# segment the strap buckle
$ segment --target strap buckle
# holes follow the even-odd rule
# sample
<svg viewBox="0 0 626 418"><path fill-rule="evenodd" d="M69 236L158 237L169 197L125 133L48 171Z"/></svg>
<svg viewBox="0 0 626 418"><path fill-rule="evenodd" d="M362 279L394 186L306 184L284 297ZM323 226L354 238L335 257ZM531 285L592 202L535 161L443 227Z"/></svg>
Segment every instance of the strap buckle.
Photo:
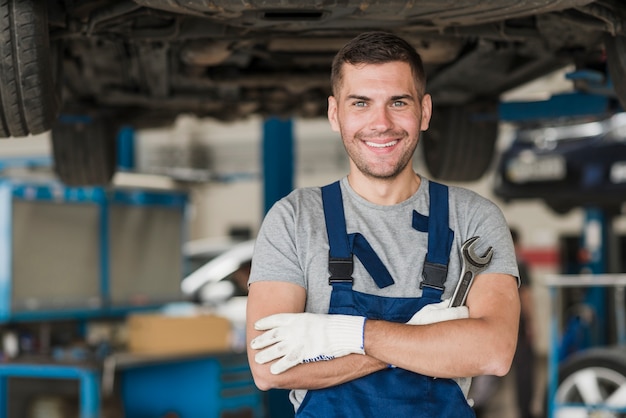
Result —
<svg viewBox="0 0 626 418"><path fill-rule="evenodd" d="M425 286L433 288L439 290L445 290L444 284L447 278L448 266L444 264L434 263L425 260L423 270L423 276L424 280L420 284L420 288L423 288Z"/></svg>
<svg viewBox="0 0 626 418"><path fill-rule="evenodd" d="M329 280L329 284L338 283L343 283L347 282L352 283L353 281L352 275L353 271L353 260L352 256L349 258L343 258L333 257L329 255L329 269L330 275Z"/></svg>

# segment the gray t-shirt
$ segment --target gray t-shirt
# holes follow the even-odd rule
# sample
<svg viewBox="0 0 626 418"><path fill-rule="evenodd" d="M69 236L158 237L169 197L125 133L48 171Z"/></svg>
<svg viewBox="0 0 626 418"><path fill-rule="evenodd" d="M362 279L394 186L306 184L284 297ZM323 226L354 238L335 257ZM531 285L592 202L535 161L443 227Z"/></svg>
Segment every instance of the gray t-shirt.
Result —
<svg viewBox="0 0 626 418"><path fill-rule="evenodd" d="M328 258L329 250L320 187L297 189L276 203L266 215L256 241L249 283L261 281L282 281L298 284L307 290L306 312L327 313L332 289L328 282ZM354 289L361 292L389 297L421 297L422 266L427 252L428 234L412 228L413 209L423 216L429 216L428 180L422 176L419 190L404 202L388 206L376 205L359 196L350 186L346 177L340 181L348 234L358 232L364 236L388 269L396 284L379 289L358 259L354 256ZM460 249L464 241L475 236L480 236L476 249L481 256L489 246L494 247L494 256L485 272L509 274L518 277L518 272L514 249L507 223L499 208L492 202L473 192L459 187L449 186L449 226L454 232L444 299L452 296L461 271ZM290 396L296 409L304 396L305 391L298 391Z"/></svg>

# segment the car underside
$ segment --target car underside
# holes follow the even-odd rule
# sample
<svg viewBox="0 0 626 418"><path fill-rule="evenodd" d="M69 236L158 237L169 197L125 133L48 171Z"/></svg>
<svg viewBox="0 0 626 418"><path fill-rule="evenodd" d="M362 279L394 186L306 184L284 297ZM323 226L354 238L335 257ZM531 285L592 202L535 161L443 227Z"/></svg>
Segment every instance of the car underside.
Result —
<svg viewBox="0 0 626 418"><path fill-rule="evenodd" d="M427 91L432 95L435 108L433 123L423 138L426 161L433 176L446 180L475 180L484 174L492 159L498 119L497 106L501 93L570 64L605 72L608 65L619 97L626 97L623 76L625 70L626 7L616 0L503 0L495 3L476 0L421 1L409 0L376 1L372 0L313 1L139 0L132 1L68 0L41 2L34 0L6 0L0 4L3 16L0 26L5 37L0 64L2 111L1 136L22 136L52 129L55 158L61 178L69 184L107 183L115 164L92 160L103 172L80 177L80 164L71 161L92 155L95 150L76 150L83 141L68 139L92 130L129 123L139 128L169 125L181 112L230 121L253 115L309 118L324 116L330 91L329 76L332 58L339 48L353 36L367 30L389 30L407 39L422 54L428 77ZM93 129L82 126L95 120ZM101 144L95 149L111 146Z"/></svg>

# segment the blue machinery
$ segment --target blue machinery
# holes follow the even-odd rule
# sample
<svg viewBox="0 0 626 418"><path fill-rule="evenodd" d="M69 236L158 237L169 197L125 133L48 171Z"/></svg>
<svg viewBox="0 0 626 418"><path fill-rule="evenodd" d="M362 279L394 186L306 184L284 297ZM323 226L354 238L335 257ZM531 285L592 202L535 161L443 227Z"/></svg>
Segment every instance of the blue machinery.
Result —
<svg viewBox="0 0 626 418"><path fill-rule="evenodd" d="M607 344L608 339L607 330L602 328L608 319L607 305L607 288L616 287L615 318L618 343L626 343L626 331L623 293L626 282L624 277L616 281L614 276L606 275L613 267L610 250L611 238L611 215L601 208L591 206L584 208L585 216L580 246L587 255L586 261L580 266L582 277L558 276L548 279L552 303L550 331L550 346L548 370L548 418L554 418L558 408L564 406L554 403L559 379L558 372L559 364L569 353ZM581 116L603 116L615 111L609 97L614 95L610 79L605 83L604 76L599 77L598 73L582 72L567 74L568 79L588 81L589 93L578 92L555 95L543 102L523 102L501 103L499 110L500 120L514 122ZM572 318L566 321L562 335L559 331L561 317L559 292L561 288L584 287L584 304L589 310L595 326L590 326L583 321Z"/></svg>
<svg viewBox="0 0 626 418"><path fill-rule="evenodd" d="M249 374L249 369L245 354L233 355L221 355L217 354L185 358L137 359L126 361L118 370L122 377L122 394L125 416L132 417L160 417L169 412L174 412L182 417L197 417L220 418L225 412L250 411L249 417L261 418L263 411L260 396ZM80 418L99 418L101 414L101 386L102 372L98 367L81 365L47 364L5 364L0 367L0 394L3 403L7 396L7 379L13 377L64 379L74 379L79 382ZM6 403L0 411L0 417L6 418Z"/></svg>
<svg viewBox="0 0 626 418"><path fill-rule="evenodd" d="M550 323L550 346L548 362L548 418L557 417L558 409L569 406L556 403L556 396L559 380L559 364L570 354L590 348L608 344L609 336L606 327L609 315L607 307L612 307L614 311L615 338L618 344L626 344L626 308L624 304L624 290L626 286L626 275L605 274L610 263L611 255L609 251L610 237L610 219L601 209L587 207L581 247L588 255L586 262L581 268L581 275L559 275L548 277L546 283L549 287L552 304ZM582 318L576 315L569 318L563 318L560 291L569 288L584 289L584 298L582 307L586 310ZM610 288L613 288L614 304L609 303L607 297ZM626 409L618 410L606 408L612 412L626 413ZM597 406L591 406L588 412L597 411Z"/></svg>
<svg viewBox="0 0 626 418"><path fill-rule="evenodd" d="M158 289L147 280L136 280L140 276L153 276L154 272L140 265L125 266L118 259L129 256L122 249L130 250L149 264L157 263L156 269L177 277L183 273L182 259L172 259L171 255L180 254L186 231L180 227L185 216L187 196L184 192L164 192L133 189L111 190L99 187L69 188L57 182L18 181L0 178L0 324L57 320L88 321L92 319L122 317L130 312L155 309L164 303L181 299L179 283L168 280L158 281ZM118 367L123 380L123 398L127 416L160 416L173 409L184 416L218 417L224 411L237 411L247 407L258 418L263 412L260 394L252 381L245 355L234 354L225 356L199 356L188 358L164 358L157 362L129 356ZM10 378L29 378L74 380L78 381L80 418L100 418L103 365L96 363L42 363L0 362L0 418L7 417L9 385ZM293 189L293 137L291 120L270 119L264 124L263 163L265 210ZM132 170L135 164L134 131L126 126L118 135L118 164L120 170ZM292 415L292 408L284 391L270 391L266 414L275 418ZM58 247L52 258L63 259L37 278L37 270L28 267L42 262L36 251L42 247ZM1 160L0 169L16 166L50 166L50 157ZM171 243L157 246L157 255L142 252L142 240L133 240L130 236L144 235L147 240ZM39 229L44 223L55 224L60 228L45 231L61 244L34 242L44 235ZM156 236L148 230L161 230L164 223L169 226L167 236ZM76 241L71 249L79 252L64 254L62 249L68 241ZM28 257L16 256L16 245L31 252ZM132 222L141 224L127 235L124 231ZM16 237L33 237L33 242L17 242ZM171 388L171 375L180 378L175 388ZM56 219L38 219L50 211ZM68 289L74 289L69 299L63 295ZM154 393L163 393L156 400ZM135 283L128 289L125 283Z"/></svg>
<svg viewBox="0 0 626 418"><path fill-rule="evenodd" d="M612 247L616 242L611 226L614 217L611 213L596 207L586 207L581 239L581 248L585 257L577 275L573 274L556 275L548 278L546 282L549 287L552 303L552 311L550 327L550 347L548 367L548 411L548 418L558 416L559 409L572 406L555 401L559 379L559 365L568 355L595 347L610 346L624 346L626 342L626 306L625 302L626 274L616 273L619 262ZM584 289L584 297L580 304L582 315L575 314L567 318L562 318L562 310L559 304L561 300L561 289ZM592 405L587 407L588 414L601 413L605 410L607 414L626 414L626 408ZM582 405L573 405L580 410Z"/></svg>
<svg viewBox="0 0 626 418"><path fill-rule="evenodd" d="M116 278L111 271L111 258L116 256L110 240L120 238L123 231L120 216L133 215L133 211L140 207L167 211L163 219L170 218L169 223L181 226L187 199L184 193L161 193L136 190L106 190L102 188L67 188L57 183L22 182L2 179L0 183L0 322L10 324L26 321L41 321L55 319L84 320L122 315L136 309L152 309L164 301L157 297L159 292L171 299L178 298L179 291L177 282L172 288L163 287L146 299L148 303L133 307L132 294L136 292L151 292L145 281L133 289L118 289L121 280L125 280L124 274ZM7 410L8 379L12 377L78 379L80 390L80 418L99 418L100 400L99 368L94 365L67 364L3 363L0 367L0 417L6 417ZM44 222L54 222L56 227L49 230L57 242L42 243L45 248L54 248L53 257L68 257L59 263L55 263L38 270L31 267L50 260L41 256L42 247L38 229ZM76 244L66 246L72 250L83 247L84 251L64 254L63 249L71 240ZM180 244L183 239L183 231L180 227L172 245ZM169 270L182 268L182 260L169 259L173 266ZM43 211L51 210L55 218L42 220ZM91 220L91 224L79 225L81 231L75 228L82 220ZM66 299L62 295L69 289L74 289ZM83 276L85 269L91 269L94 273ZM23 240L32 237L33 241Z"/></svg>
<svg viewBox="0 0 626 418"><path fill-rule="evenodd" d="M187 201L187 192L171 190L163 191L139 189L69 188L52 181L41 182L0 179L0 324L13 327L54 320L75 321L78 330L91 320L122 319L127 313L155 309L166 303L183 299L179 284L184 268L181 250L186 235L185 224ZM176 411L183 416L219 417L226 411L235 412L247 407L258 418L262 414L261 398L252 381L245 354L230 353L225 355L170 356L148 361L140 356L127 355L117 366L125 412L131 417L162 416L169 411ZM7 402L12 378L27 378L73 380L78 381L80 418L100 418L103 369L102 357L77 358L68 362L57 362L27 353L24 357L0 362L0 418L6 418L11 410ZM172 388L170 376L176 376L177 384Z"/></svg>
<svg viewBox="0 0 626 418"><path fill-rule="evenodd" d="M575 416L581 416L579 411L584 410L591 416L606 416L615 416L623 416L626 412L626 408L613 407L606 405L570 405L556 401L556 397L559 380L559 365L563 354L562 350L563 346L560 336L562 313L560 309L560 290L570 288L588 289L588 295L597 296L597 291L603 291L610 288L614 288L616 335L617 343L621 345L626 344L626 325L624 321L626 314L624 294L626 287L626 274L617 275L613 274L588 274L573 277L569 275L557 275L548 277L545 283L549 286L552 305L550 323L550 346L548 362L548 392L547 418L562 417L567 417L567 411L559 414L559 410L574 407L577 411ZM606 314L601 306L588 305L592 308L594 314ZM573 326L564 332L576 332ZM583 352L587 348L578 348ZM623 402L623 398L618 401Z"/></svg>
<svg viewBox="0 0 626 418"><path fill-rule="evenodd" d="M0 181L0 306L0 323L64 318L81 319L124 314L137 309L152 309L172 300L181 300L180 285L163 277L157 284L147 279L133 278L132 274L150 271L147 262L156 262L164 271L163 275L181 276L183 260L180 251L185 232L182 228L187 198L183 192L162 192L139 190L108 190L101 188L69 188L57 183L23 182L5 179ZM139 247L141 240L132 233L150 230L156 228L157 232L146 237L170 241ZM146 257L146 262L126 266L122 260L126 255L121 251L136 246L137 257ZM134 230L129 229L132 222L138 222ZM124 285L128 279L133 283L131 287ZM135 299L138 294L142 296L140 302Z"/></svg>

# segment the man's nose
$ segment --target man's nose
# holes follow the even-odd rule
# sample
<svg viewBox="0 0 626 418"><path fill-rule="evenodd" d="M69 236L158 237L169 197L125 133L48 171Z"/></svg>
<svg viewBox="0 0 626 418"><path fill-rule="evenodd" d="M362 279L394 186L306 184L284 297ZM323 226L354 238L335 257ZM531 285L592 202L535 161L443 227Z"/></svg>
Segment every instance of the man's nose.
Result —
<svg viewBox="0 0 626 418"><path fill-rule="evenodd" d="M372 118L370 124L370 129L378 131L385 131L391 128L393 125L392 114L391 116L390 111L386 106L378 108L375 108L372 113Z"/></svg>

